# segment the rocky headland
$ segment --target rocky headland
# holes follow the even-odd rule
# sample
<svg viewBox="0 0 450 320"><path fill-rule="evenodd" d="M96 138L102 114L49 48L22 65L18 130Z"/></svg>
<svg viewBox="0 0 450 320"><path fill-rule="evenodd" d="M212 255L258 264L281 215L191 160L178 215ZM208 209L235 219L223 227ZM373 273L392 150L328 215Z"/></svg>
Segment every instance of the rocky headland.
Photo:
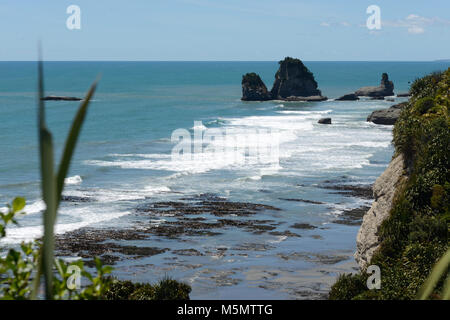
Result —
<svg viewBox="0 0 450 320"><path fill-rule="evenodd" d="M409 101L384 110L385 114L398 113L393 132L394 156L386 170L376 181L373 187L374 201L365 215L357 237L357 249L354 256L360 267L360 273L340 275L330 292L329 298L339 300L361 299L390 300L416 299L421 291L436 264L449 249L449 229L449 154L448 143L450 135L448 110L450 91L450 68L443 72L436 72L414 81L410 89L411 97ZM381 288L371 291L367 286L368 277L367 268L372 265L379 267L381 271ZM436 286L431 287L430 297L434 299L446 299L445 274ZM384 121L394 119L380 115L382 111L377 111L370 118L378 117Z"/></svg>
<svg viewBox="0 0 450 320"><path fill-rule="evenodd" d="M407 105L407 102L401 102L403 103L396 104L386 109L376 110L371 113L368 117L367 120L368 122L372 122L376 124L387 125L391 125L395 124L395 123L399 117L403 108Z"/></svg>
<svg viewBox="0 0 450 320"><path fill-rule="evenodd" d="M242 96L241 100L246 101L262 101L273 100L296 101L320 101L327 100L320 91L312 73L308 69L301 60L289 57L279 62L279 68L275 75L275 81L269 93L266 86L257 73L248 73L243 76L242 83Z"/></svg>
<svg viewBox="0 0 450 320"><path fill-rule="evenodd" d="M371 97L382 98L388 96L393 96L394 94L394 85L392 81L390 81L387 73L383 73L382 76L381 82L379 86L371 86L363 87L357 90L355 93L356 96L366 96Z"/></svg>

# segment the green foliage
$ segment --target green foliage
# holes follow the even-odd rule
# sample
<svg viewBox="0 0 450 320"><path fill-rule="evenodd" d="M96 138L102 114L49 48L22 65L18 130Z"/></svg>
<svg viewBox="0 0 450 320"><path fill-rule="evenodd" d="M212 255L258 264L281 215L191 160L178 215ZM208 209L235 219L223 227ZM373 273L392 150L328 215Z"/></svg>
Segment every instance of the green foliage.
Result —
<svg viewBox="0 0 450 320"><path fill-rule="evenodd" d="M2 238L6 236L6 226L10 223L17 224L17 222L14 218L14 216L18 213L22 213L23 215L23 212L21 212L25 206L25 199L21 197L16 197L13 201L11 205L7 203L7 206L8 212L4 213L0 211L0 238Z"/></svg>
<svg viewBox="0 0 450 320"><path fill-rule="evenodd" d="M106 293L106 299L111 300L189 300L189 294L191 290L190 286L186 284L178 282L172 279L166 278L154 285L143 283L134 283L130 281L114 281L110 288Z"/></svg>
<svg viewBox="0 0 450 320"><path fill-rule="evenodd" d="M436 95L436 91L438 87L438 83L442 80L442 72L435 72L422 78L416 79L411 86L410 91L411 95L417 99L420 99L426 97L431 97Z"/></svg>
<svg viewBox="0 0 450 320"><path fill-rule="evenodd" d="M450 277L448 274L450 263L450 248L435 266L432 271L430 275L427 279L424 284L420 289L417 296L419 299L424 300L428 298L432 293L434 289L439 282L442 277L447 275L444 289L442 293L442 298L447 300L450 299Z"/></svg>
<svg viewBox="0 0 450 320"><path fill-rule="evenodd" d="M363 275L359 274L354 275L350 274L341 274L338 278L337 282L331 289L329 295L329 299L334 300L349 300L358 295L362 293L367 289L366 284L366 279L363 278Z"/></svg>
<svg viewBox="0 0 450 320"><path fill-rule="evenodd" d="M0 300L19 300L32 299L36 298L33 292L38 285L37 278L43 244L40 240L28 243L22 243L19 250L13 249L9 249L6 255L0 259ZM113 270L108 266L103 266L98 258L96 258L96 275L94 276L85 270L81 260L69 263L59 259L52 260L52 290L53 294L51 299L102 299L111 284L111 280L106 276ZM0 225L2 230L6 230L8 224L17 223L14 216L18 213L23 213L22 211L25 206L25 198L15 198L12 203L7 205L8 213L0 213L2 219ZM69 271L75 267L79 275L84 277L90 282L81 289L74 287L70 290L68 285L68 279L75 274ZM5 232L0 238L7 236ZM54 272L53 266L58 271Z"/></svg>
<svg viewBox="0 0 450 320"><path fill-rule="evenodd" d="M390 216L383 222L378 231L381 244L369 264L379 265L381 272L382 286L380 290L366 290L362 293L355 293L349 285L350 279L340 280L332 287L332 292L341 292L339 296L350 299L416 299L419 290L439 258L449 249L449 229L450 215L449 211L450 179L449 173L450 143L449 116L448 118L450 68L443 73L435 73L415 81L411 87L412 96L409 102L403 109L400 117L394 127L394 143L397 153L403 153L409 175L408 181L398 188ZM444 287L444 274L448 274L449 259L444 257L440 265L441 272L425 285L428 289L422 289L420 297L448 298L448 285L442 294L440 294Z"/></svg>

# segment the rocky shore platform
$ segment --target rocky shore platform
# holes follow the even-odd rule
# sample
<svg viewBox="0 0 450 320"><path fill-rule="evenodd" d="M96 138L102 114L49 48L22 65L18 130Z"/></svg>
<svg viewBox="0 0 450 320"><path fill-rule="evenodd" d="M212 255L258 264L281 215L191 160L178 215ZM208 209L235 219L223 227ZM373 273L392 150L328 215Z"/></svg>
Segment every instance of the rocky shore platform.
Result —
<svg viewBox="0 0 450 320"><path fill-rule="evenodd" d="M93 257L98 256L107 264L116 267L115 275L120 279L138 281L149 281L149 274L162 276L169 274L174 278L188 282L194 281L193 297L205 298L212 287L228 293L234 290L241 292L267 292L268 296L283 296L290 299L326 299L328 290L339 273L356 270L357 266L353 259L353 250L324 250L322 242L343 232L355 232L361 223L366 207L345 210L327 225L310 223L303 220L282 218L283 209L265 204L231 201L214 193L180 197L172 201L146 201L136 206L130 218L131 224L123 227L94 228L88 227L55 236L57 256L82 258L87 266L93 266ZM371 186L348 185L337 182L325 181L321 187L331 194L368 199L371 195ZM322 202L298 197L292 198L280 198L280 201L317 206L330 205ZM65 201L83 202L93 200L66 196ZM311 243L307 250L298 245L298 238ZM207 246L202 244L206 238L210 239ZM261 241L261 236L271 240ZM235 267L225 267L228 263ZM317 251L313 248L323 248Z"/></svg>

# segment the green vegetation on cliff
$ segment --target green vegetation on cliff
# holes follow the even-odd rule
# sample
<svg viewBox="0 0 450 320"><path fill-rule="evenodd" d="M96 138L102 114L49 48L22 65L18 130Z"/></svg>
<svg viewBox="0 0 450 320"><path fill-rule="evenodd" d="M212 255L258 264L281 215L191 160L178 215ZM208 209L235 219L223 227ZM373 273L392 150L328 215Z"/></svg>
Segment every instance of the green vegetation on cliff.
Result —
<svg viewBox="0 0 450 320"><path fill-rule="evenodd" d="M444 72L432 74L417 80L411 86L411 98L394 127L394 142L396 153L403 153L409 178L397 191L389 218L384 221L378 231L381 244L369 264L378 265L381 270L381 289L369 290L366 285L367 275L364 271L356 275L341 275L330 291L330 299L416 299L419 290L429 275L433 267L448 249L450 213L449 207L450 181L449 177L450 139L448 107L450 100L450 68ZM441 277L431 296L433 298L441 298L446 277ZM448 266L444 274L448 276Z"/></svg>

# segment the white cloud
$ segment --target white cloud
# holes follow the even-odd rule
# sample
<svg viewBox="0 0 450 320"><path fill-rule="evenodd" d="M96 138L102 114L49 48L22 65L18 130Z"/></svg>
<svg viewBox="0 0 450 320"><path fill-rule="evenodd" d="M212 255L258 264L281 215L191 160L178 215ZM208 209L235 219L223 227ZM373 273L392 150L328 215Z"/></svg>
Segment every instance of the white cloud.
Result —
<svg viewBox="0 0 450 320"><path fill-rule="evenodd" d="M417 26L413 26L409 28L408 29L408 33L413 34L423 34L425 32L424 28Z"/></svg>
<svg viewBox="0 0 450 320"><path fill-rule="evenodd" d="M448 20L437 17L429 18L420 16L416 14L410 14L403 19L393 21L387 20L382 20L382 26L404 28L411 34L422 34L425 32L425 28L429 26L450 26L450 21Z"/></svg>
<svg viewBox="0 0 450 320"><path fill-rule="evenodd" d="M350 23L346 21L336 22L327 22L325 21L320 23L320 26L325 27L331 27L331 26L335 27L339 26L350 27L351 25Z"/></svg>

